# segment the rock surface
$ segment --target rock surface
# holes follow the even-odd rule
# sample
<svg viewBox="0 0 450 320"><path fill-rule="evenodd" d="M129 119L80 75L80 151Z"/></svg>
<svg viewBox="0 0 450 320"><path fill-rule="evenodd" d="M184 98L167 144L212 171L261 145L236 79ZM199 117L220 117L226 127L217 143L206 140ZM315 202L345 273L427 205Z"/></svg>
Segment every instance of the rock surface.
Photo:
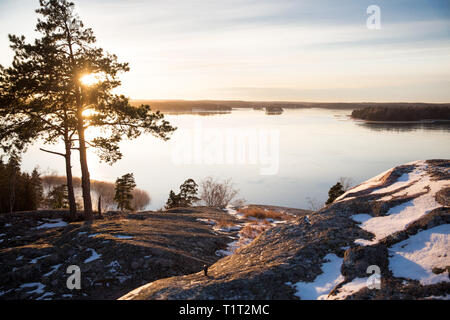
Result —
<svg viewBox="0 0 450 320"><path fill-rule="evenodd" d="M124 295L121 299L413 299L446 298L450 292L449 268L450 264L450 210L449 206L450 160L430 160L414 162L391 169L351 189L331 204L314 213L297 217L292 223L271 227L248 245L240 248L233 254L219 260L210 267L207 278L201 272L180 276L175 276L150 282Z"/></svg>
<svg viewBox="0 0 450 320"><path fill-rule="evenodd" d="M0 299L116 299L138 286L157 279L200 271L205 263L209 265L221 258L216 255L217 249L224 249L237 231L224 232L216 231L201 219L223 220L238 224L238 219L220 210L199 207L191 209L177 209L166 212L147 212L131 214L110 213L106 215L106 219L87 222L77 222L69 223L62 221L68 212L46 211L0 215ZM81 290L69 290L65 284L70 274L65 272L70 265L80 266L81 276Z"/></svg>

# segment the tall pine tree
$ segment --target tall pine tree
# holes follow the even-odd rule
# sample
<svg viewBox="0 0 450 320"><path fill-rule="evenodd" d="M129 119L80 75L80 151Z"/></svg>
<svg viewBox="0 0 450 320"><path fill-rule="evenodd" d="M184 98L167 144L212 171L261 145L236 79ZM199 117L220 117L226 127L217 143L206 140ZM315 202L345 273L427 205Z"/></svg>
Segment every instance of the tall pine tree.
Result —
<svg viewBox="0 0 450 320"><path fill-rule="evenodd" d="M11 141L15 143L5 143L6 148L23 150L26 145L33 142L39 137L45 136L47 142L52 142L59 138L63 140L66 148L64 153L49 151L65 157L68 190L72 213L75 202L71 198L71 166L70 162L71 150L78 149L82 176L82 188L85 219L92 219L92 202L90 192L90 180L86 148L91 147L96 151L101 159L111 164L122 157L118 144L125 137L132 139L144 133L149 133L166 141L175 129L166 121L161 113L151 111L148 105L133 107L123 95L112 94L111 90L121 85L118 75L129 70L128 63L119 63L116 56L105 52L100 48L95 47L96 39L91 29L85 27L74 10L74 4L66 0L40 0L40 8L35 11L41 15L35 29L42 35L32 43L27 43L24 37L10 35L11 47L15 54L11 68L0 68L0 118L7 125L0 131L0 141ZM90 140L86 140L86 130L92 127L101 128L100 135ZM85 81L87 78L96 81Z"/></svg>

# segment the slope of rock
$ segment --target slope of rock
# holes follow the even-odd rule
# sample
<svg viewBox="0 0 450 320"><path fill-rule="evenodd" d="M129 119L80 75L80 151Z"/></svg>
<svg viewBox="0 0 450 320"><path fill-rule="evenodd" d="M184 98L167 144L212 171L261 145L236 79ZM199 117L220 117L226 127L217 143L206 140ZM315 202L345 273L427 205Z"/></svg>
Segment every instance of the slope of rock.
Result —
<svg viewBox="0 0 450 320"><path fill-rule="evenodd" d="M225 232L217 231L203 221L207 219L228 221L230 223L239 223L238 219L220 210L199 207L174 209L167 212L147 212L131 214L110 213L105 219L86 222L74 222L70 223L63 221L68 212L44 211L0 215L0 299L116 299L140 285L157 279L200 271L204 264L211 264L218 260L216 251L224 248L238 232L232 230ZM67 288L66 282L70 274L65 272L70 265L80 266L81 276L81 290Z"/></svg>
<svg viewBox="0 0 450 320"><path fill-rule="evenodd" d="M348 191L332 204L314 213L296 218L292 223L275 226L264 232L248 245L240 248L232 254L219 260L210 267L208 277L200 272L182 276L176 276L151 282L128 293L120 299L430 299L446 298L450 292L450 211L449 205L450 175L450 160L429 160L413 162L393 168Z"/></svg>

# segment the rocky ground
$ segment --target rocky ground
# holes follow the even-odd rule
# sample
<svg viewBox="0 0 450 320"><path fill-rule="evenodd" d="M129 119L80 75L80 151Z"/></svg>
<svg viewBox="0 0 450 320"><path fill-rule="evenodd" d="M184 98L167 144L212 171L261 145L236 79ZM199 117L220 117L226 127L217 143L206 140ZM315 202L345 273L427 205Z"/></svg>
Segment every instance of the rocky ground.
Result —
<svg viewBox="0 0 450 320"><path fill-rule="evenodd" d="M224 210L203 207L179 208L161 212L143 212L130 214L114 212L104 213L104 218L85 222L66 222L67 211L46 211L26 212L0 215L0 299L116 299L133 289L154 280L174 276L194 273L203 270L203 266L213 264L223 256L230 254L241 245L242 240L251 241L241 236L241 231L248 223L255 227L255 219L244 217L235 210ZM81 290L68 290L66 283L71 274L66 272L70 265L80 266L81 275ZM285 212L291 217L300 216L310 212L305 210L277 207L277 210ZM274 207L249 205L263 210Z"/></svg>
<svg viewBox="0 0 450 320"><path fill-rule="evenodd" d="M0 299L115 299L141 285L161 278L192 273L202 270L204 264L210 265L220 258L215 251L225 248L236 236L239 230L220 231L204 221L227 221L233 224L243 223L238 218L216 209L198 207L191 209L176 209L165 212L147 212L131 214L108 213L103 220L68 223L63 220L68 212L46 211L0 215ZM81 271L81 290L69 290L65 284L69 276L66 272L68 265L78 265Z"/></svg>
<svg viewBox="0 0 450 320"><path fill-rule="evenodd" d="M121 299L448 299L450 295L450 207L450 160L430 160L414 162L391 169L350 190L330 205L314 213L301 215L289 223L278 225L268 229L249 244L238 249L234 253L219 260L210 267L208 277L199 272L187 275L170 277L151 282L124 295Z"/></svg>

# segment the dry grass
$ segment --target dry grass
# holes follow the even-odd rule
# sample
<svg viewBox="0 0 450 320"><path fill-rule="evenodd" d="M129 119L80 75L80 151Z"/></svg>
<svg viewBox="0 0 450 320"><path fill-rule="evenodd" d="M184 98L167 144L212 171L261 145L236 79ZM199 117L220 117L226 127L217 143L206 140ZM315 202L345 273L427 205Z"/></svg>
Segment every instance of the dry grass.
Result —
<svg viewBox="0 0 450 320"><path fill-rule="evenodd" d="M216 226L220 228L225 228L234 226L234 224L231 220L221 219L217 221Z"/></svg>
<svg viewBox="0 0 450 320"><path fill-rule="evenodd" d="M240 209L239 212L243 214L246 218L253 217L259 219L267 219L269 218L275 220L291 220L293 217L290 215L283 213L271 210L266 210L261 208L255 207L250 207L252 208L248 208Z"/></svg>
<svg viewBox="0 0 450 320"><path fill-rule="evenodd" d="M240 233L241 237L252 239L256 238L257 236L272 226L267 222L259 223L255 221L255 222L252 223L247 225L243 228L241 229Z"/></svg>

